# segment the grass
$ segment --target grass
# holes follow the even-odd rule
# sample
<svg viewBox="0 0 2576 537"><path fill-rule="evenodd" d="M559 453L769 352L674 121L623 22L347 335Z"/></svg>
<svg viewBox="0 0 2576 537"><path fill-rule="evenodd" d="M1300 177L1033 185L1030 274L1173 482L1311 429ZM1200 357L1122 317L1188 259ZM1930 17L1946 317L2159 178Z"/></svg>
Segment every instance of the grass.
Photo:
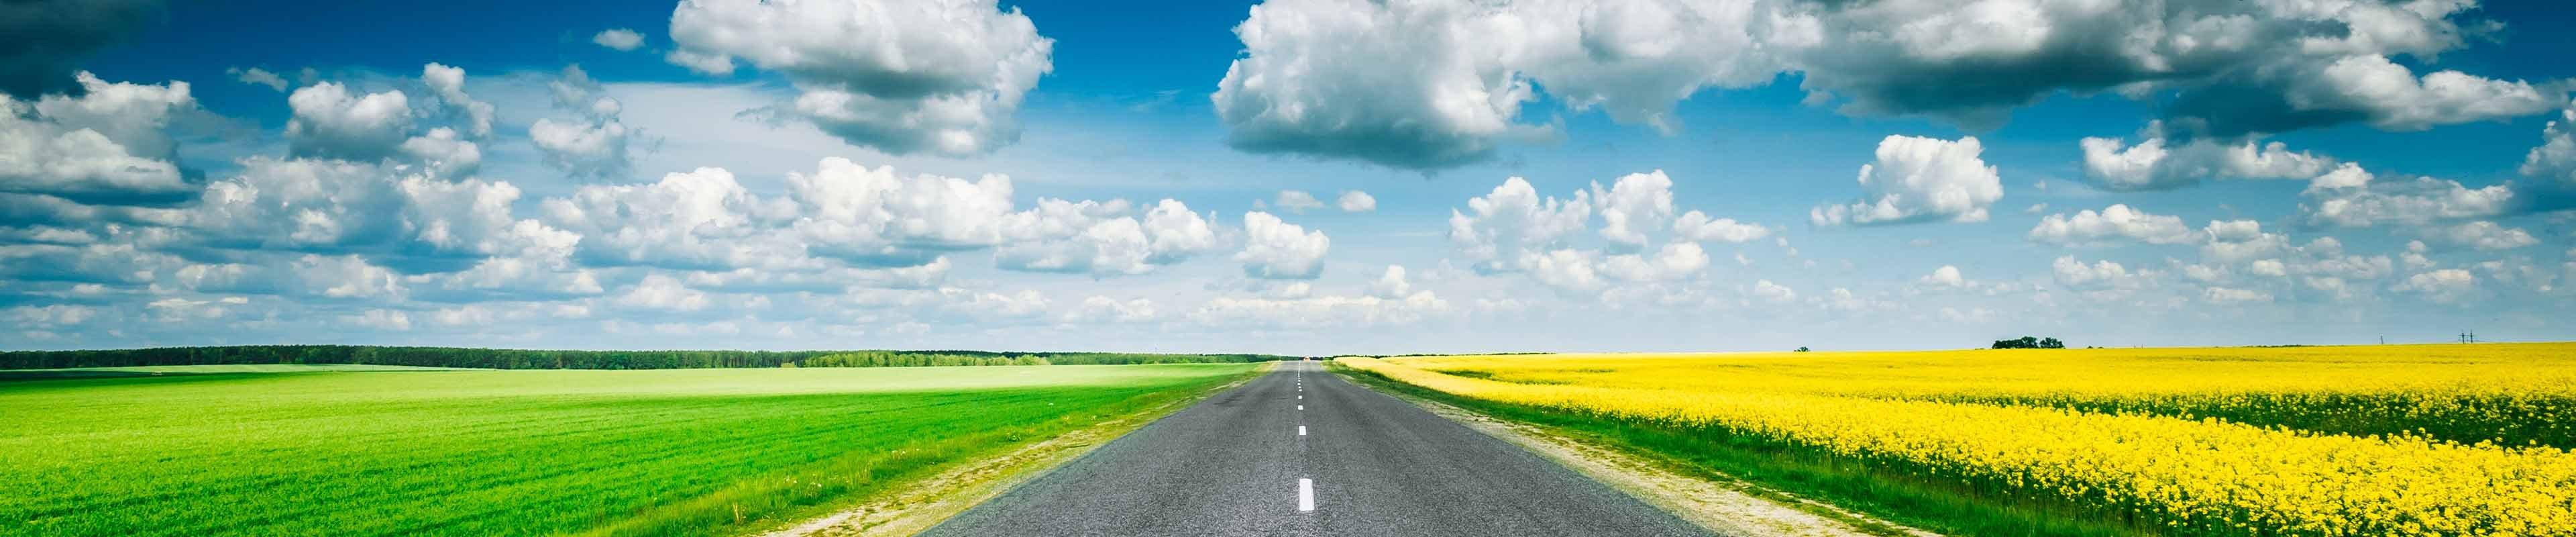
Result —
<svg viewBox="0 0 2576 537"><path fill-rule="evenodd" d="M1846 522L1875 535L1905 535L1902 531L1864 519L1800 504L1799 499L1813 500L1892 522L1950 535L2008 536L2012 535L2107 536L2153 534L2150 529L2103 519L2102 513L2055 501L1995 496L1911 472L1713 428L1673 426L1665 423L1598 416L1464 397L1395 381L1373 372L1335 364L1330 368L1356 381L1383 389L1472 410L1496 418L1537 426L1549 431L1652 461L1665 469L1711 481L1753 483L1745 492Z"/></svg>
<svg viewBox="0 0 2576 537"><path fill-rule="evenodd" d="M592 371L458 371L179 375L0 382L0 535L501 535L595 533L630 535L739 534L820 515L960 464L1069 431L1179 401L1255 371L1253 364L1194 365Z"/></svg>

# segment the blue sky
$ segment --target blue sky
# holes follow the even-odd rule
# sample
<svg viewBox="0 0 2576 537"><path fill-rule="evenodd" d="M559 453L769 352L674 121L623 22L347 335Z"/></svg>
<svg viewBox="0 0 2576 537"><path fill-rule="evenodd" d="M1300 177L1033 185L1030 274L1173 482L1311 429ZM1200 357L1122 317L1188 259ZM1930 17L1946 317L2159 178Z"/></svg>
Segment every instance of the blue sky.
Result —
<svg viewBox="0 0 2576 537"><path fill-rule="evenodd" d="M0 185L0 316L13 320L0 348L81 348L189 344L344 343L586 348L949 348L1326 353L1958 347L2027 333L2104 346L2429 341L2471 328L2491 339L2564 339L2576 258L2576 154L2565 52L2576 48L2576 19L2525 4L2225 1L2099 6L2027 1L1815 3L1783 0L1462 2L884 3L858 0L372 4L33 2L0 8L0 28L53 45L0 45L11 114L1 134Z"/></svg>

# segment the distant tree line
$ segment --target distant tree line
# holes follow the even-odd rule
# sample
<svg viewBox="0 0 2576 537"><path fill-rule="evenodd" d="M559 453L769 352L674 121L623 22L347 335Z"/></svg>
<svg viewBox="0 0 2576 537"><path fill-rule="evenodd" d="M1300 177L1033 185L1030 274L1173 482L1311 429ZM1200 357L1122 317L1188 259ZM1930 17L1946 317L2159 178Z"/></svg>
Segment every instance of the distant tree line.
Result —
<svg viewBox="0 0 2576 537"><path fill-rule="evenodd" d="M720 350L590 351L324 345L259 345L255 346L175 347L132 349L0 352L0 369L36 369L94 367L266 364L359 364L506 369L650 369L788 367L862 367L960 365L1060 365L1254 362L1292 359L1296 357L1248 354L1154 354L1059 352L1004 353L980 351L724 351Z"/></svg>
<svg viewBox="0 0 2576 537"><path fill-rule="evenodd" d="M2060 349L2065 348L2065 344L2056 338L2037 338L2025 336L2020 338L1995 341L1991 348L1996 349Z"/></svg>

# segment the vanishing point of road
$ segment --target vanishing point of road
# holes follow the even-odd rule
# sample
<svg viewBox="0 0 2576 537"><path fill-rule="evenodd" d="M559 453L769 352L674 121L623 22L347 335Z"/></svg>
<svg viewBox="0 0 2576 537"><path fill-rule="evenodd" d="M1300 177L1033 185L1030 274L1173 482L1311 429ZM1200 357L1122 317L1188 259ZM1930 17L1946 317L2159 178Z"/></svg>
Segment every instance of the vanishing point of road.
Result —
<svg viewBox="0 0 2576 537"><path fill-rule="evenodd" d="M1268 374L1145 426L926 531L929 536L1361 536L1708 535L1706 531L1519 447L1324 372L1320 362L1288 362Z"/></svg>

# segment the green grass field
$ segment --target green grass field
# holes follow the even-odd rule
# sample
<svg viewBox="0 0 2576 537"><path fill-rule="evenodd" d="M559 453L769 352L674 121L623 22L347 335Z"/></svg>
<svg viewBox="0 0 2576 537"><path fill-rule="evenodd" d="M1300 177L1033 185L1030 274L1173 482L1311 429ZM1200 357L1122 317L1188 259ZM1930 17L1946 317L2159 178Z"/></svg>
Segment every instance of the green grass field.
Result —
<svg viewBox="0 0 2576 537"><path fill-rule="evenodd" d="M829 512L942 469L1092 424L1158 408L1254 372L1258 364L1188 365L551 371L416 371L194 374L0 382L0 535L499 535L589 533L684 535L743 533Z"/></svg>

